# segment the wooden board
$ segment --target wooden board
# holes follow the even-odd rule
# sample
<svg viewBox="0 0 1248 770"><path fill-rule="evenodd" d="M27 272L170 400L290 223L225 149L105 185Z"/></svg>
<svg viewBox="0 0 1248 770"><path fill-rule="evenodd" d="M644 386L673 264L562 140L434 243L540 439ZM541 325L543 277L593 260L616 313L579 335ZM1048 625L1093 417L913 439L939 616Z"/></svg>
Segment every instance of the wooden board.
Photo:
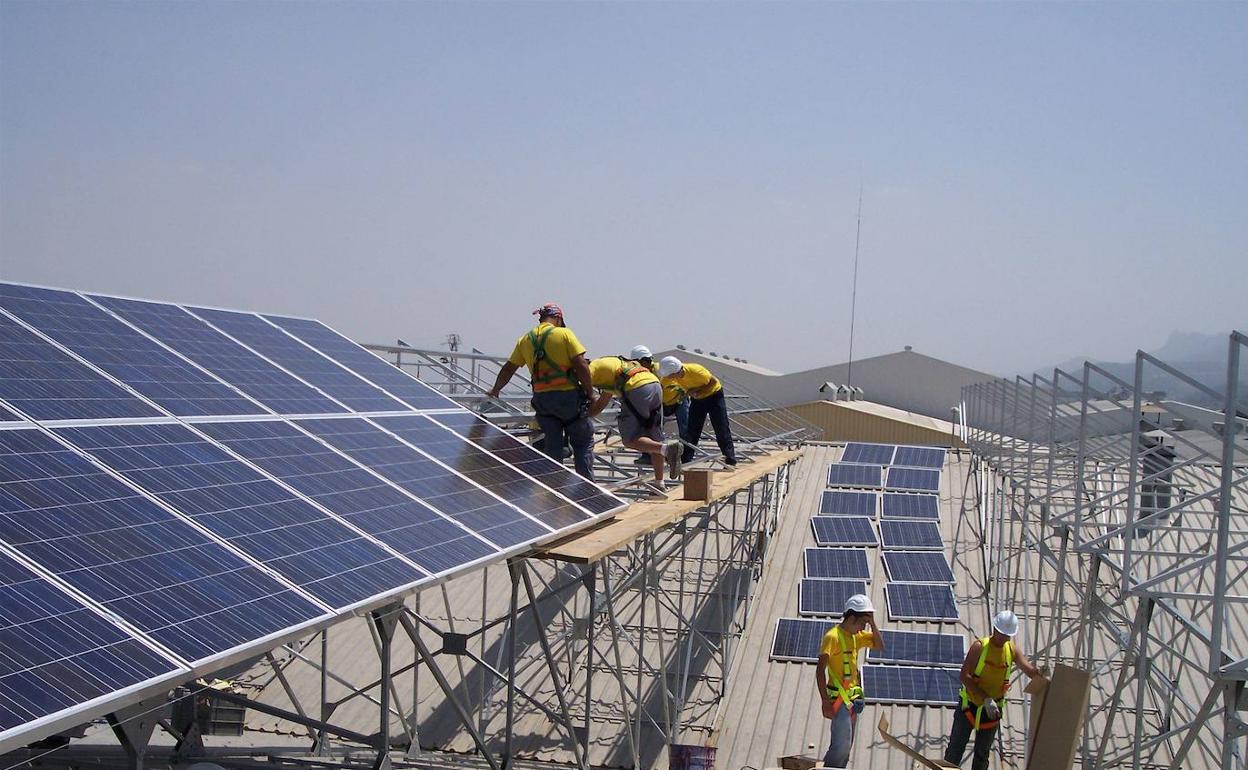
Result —
<svg viewBox="0 0 1248 770"><path fill-rule="evenodd" d="M642 537L710 504L702 501L687 501L679 499L680 490L674 490L665 498L656 498L634 503L600 526L579 532L536 550L534 557L578 563L595 563ZM757 457L753 463L743 463L730 471L715 472L711 498L712 502L725 498L800 457L802 453L801 449L778 451Z"/></svg>

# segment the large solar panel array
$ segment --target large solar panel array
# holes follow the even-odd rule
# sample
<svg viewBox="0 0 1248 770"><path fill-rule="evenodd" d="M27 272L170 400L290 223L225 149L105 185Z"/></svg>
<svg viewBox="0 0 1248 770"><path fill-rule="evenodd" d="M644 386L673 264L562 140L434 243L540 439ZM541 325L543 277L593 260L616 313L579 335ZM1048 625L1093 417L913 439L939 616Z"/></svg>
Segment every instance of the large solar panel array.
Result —
<svg viewBox="0 0 1248 770"><path fill-rule="evenodd" d="M426 583L562 536L625 504L317 321L125 299L0 283L0 699L0 754L14 745L105 713L142 694L163 689L340 617L387 603Z"/></svg>
<svg viewBox="0 0 1248 770"><path fill-rule="evenodd" d="M870 518L857 516L814 516L811 521L816 543L821 546L877 546L879 542Z"/></svg>

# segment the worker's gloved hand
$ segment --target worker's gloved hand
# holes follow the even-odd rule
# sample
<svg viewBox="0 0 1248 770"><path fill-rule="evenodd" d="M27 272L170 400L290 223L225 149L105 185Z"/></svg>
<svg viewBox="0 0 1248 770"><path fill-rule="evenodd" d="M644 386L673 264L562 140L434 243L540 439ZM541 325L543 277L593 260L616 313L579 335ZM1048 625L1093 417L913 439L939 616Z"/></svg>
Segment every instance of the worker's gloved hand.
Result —
<svg viewBox="0 0 1248 770"><path fill-rule="evenodd" d="M996 701L990 698L985 701L984 706L984 714L990 722L999 720L1001 714L1000 709Z"/></svg>
<svg viewBox="0 0 1248 770"><path fill-rule="evenodd" d="M1038 673L1040 677L1049 678L1050 670L1048 665L1040 665L1038 668Z"/></svg>
<svg viewBox="0 0 1248 770"><path fill-rule="evenodd" d="M852 713L856 715L861 713L865 708L865 697L856 697L851 702Z"/></svg>

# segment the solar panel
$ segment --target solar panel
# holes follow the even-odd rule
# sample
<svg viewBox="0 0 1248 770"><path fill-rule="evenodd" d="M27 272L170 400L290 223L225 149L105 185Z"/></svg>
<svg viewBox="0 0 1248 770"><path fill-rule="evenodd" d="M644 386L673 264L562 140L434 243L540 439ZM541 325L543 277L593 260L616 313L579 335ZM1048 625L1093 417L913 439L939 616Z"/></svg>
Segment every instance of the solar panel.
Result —
<svg viewBox="0 0 1248 770"><path fill-rule="evenodd" d="M924 494L884 493L883 498L882 518L906 518L940 520L939 496Z"/></svg>
<svg viewBox="0 0 1248 770"><path fill-rule="evenodd" d="M262 357L212 328L180 307L168 304L91 295L91 300L107 308L138 328L275 412L285 414L345 413L347 409Z"/></svg>
<svg viewBox="0 0 1248 770"><path fill-rule="evenodd" d="M205 660L239 645L321 617L324 611L185 521L146 498L39 429L0 431L0 538L18 552L188 661Z"/></svg>
<svg viewBox="0 0 1248 770"><path fill-rule="evenodd" d="M861 548L827 548L807 547L805 551L805 577L863 580L870 581L870 569L866 550Z"/></svg>
<svg viewBox="0 0 1248 770"><path fill-rule="evenodd" d="M811 519L816 544L823 546L878 546L878 540L870 518L854 516L816 516Z"/></svg>
<svg viewBox="0 0 1248 770"><path fill-rule="evenodd" d="M867 583L860 580L843 580L804 578L799 583L799 615L835 616L840 617L843 613L846 602L853 595L867 593Z"/></svg>
<svg viewBox="0 0 1248 770"><path fill-rule="evenodd" d="M416 409L460 409L455 402L318 321L269 315L265 318L348 369Z"/></svg>
<svg viewBox="0 0 1248 770"><path fill-rule="evenodd" d="M624 506L623 501L608 493L549 457L481 418L467 412L431 415L430 418L485 449L595 514L603 513Z"/></svg>
<svg viewBox="0 0 1248 770"><path fill-rule="evenodd" d="M834 487L872 487L877 488L881 486L881 468L876 466L834 463L829 466L828 485Z"/></svg>
<svg viewBox="0 0 1248 770"><path fill-rule="evenodd" d="M925 468L939 469L943 467L946 451L942 448L911 446L898 446L892 460L892 465Z"/></svg>
<svg viewBox="0 0 1248 770"><path fill-rule="evenodd" d="M869 664L863 666L861 671L863 688L868 703L888 703L906 705L928 705L955 706L959 703L958 694L960 688L959 669L946 667L929 667Z"/></svg>
<svg viewBox="0 0 1248 770"><path fill-rule="evenodd" d="M820 512L824 514L843 515L859 515L875 518L876 514L878 495L872 492L860 492L840 490L826 490L822 493Z"/></svg>
<svg viewBox="0 0 1248 770"><path fill-rule="evenodd" d="M943 553L927 551L883 551L884 564L890 581L897 582L936 583L954 583L955 579L951 569Z"/></svg>
<svg viewBox="0 0 1248 770"><path fill-rule="evenodd" d="M170 412L178 416L262 414L263 409L215 378L80 296L66 291L0 284L0 307Z"/></svg>
<svg viewBox="0 0 1248 770"><path fill-rule="evenodd" d="M943 544L939 527L935 522L903 520L881 520L880 525L880 541L883 547L887 549L943 550Z"/></svg>
<svg viewBox="0 0 1248 770"><path fill-rule="evenodd" d="M427 576L366 536L272 481L182 425L115 425L56 429L57 433L139 486L333 608L344 609Z"/></svg>
<svg viewBox="0 0 1248 770"><path fill-rule="evenodd" d="M819 620L800 618L778 618L770 654L771 659L813 663L817 661L822 640L827 631L834 627L839 622L833 619Z"/></svg>
<svg viewBox="0 0 1248 770"><path fill-rule="evenodd" d="M902 490L939 491L940 471L926 469L899 467L894 466L888 469L887 489Z"/></svg>
<svg viewBox="0 0 1248 770"><path fill-rule="evenodd" d="M313 351L305 345L255 314L191 307L186 307L188 311L339 402L358 412L408 411L408 407L352 373Z"/></svg>
<svg viewBox="0 0 1248 770"><path fill-rule="evenodd" d="M892 464L895 446L890 444L881 444L852 442L847 444L841 458L842 463L862 463L882 466Z"/></svg>
<svg viewBox="0 0 1248 770"><path fill-rule="evenodd" d="M883 650L872 648L868 650L867 663L891 663L944 666L961 666L964 661L967 649L966 639L961 635L881 629L885 642Z"/></svg>
<svg viewBox="0 0 1248 770"><path fill-rule="evenodd" d="M35 720L46 719L122 690L178 675L189 675L189 670L178 666L6 555L0 554L0 737L2 741L9 730Z"/></svg>
<svg viewBox="0 0 1248 770"><path fill-rule="evenodd" d="M959 613L951 585L945 584L890 582L885 585L886 600L890 621L905 621L955 622L960 619Z"/></svg>

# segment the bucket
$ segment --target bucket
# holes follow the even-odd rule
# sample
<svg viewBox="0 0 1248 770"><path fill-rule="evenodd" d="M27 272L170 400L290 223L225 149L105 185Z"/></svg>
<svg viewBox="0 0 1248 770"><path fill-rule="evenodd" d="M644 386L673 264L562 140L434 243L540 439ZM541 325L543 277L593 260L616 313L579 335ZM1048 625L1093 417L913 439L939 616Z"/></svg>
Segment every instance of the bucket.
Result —
<svg viewBox="0 0 1248 770"><path fill-rule="evenodd" d="M713 747L698 745L670 744L669 749L669 770L714 770L716 749Z"/></svg>

